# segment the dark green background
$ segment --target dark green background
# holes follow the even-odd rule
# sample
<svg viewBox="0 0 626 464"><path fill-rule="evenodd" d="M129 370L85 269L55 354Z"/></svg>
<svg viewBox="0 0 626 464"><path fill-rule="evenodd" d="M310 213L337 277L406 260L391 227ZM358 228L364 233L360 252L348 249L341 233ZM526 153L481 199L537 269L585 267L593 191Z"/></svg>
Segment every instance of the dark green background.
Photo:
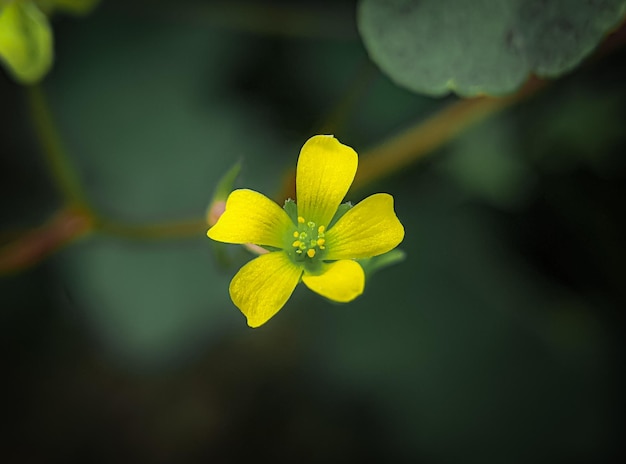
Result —
<svg viewBox="0 0 626 464"><path fill-rule="evenodd" d="M220 268L207 237L164 241L138 241L96 233L73 244L31 270L0 279L0 297L5 395L6 462L270 462L304 462L547 463L610 462L620 454L623 422L622 331L626 293L625 161L626 53L621 48L555 82L539 95L478 125L425 160L350 197L353 202L379 190L391 193L407 233L401 246L408 259L373 276L363 296L349 305L334 305L300 287L284 309L264 327L252 331L229 299L226 286L238 267ZM43 86L72 161L95 207L110 218L139 223L170 221L203 215L217 181L238 159L244 162L238 184L272 195L279 191L284 174L294 169L300 146L329 120L344 95L362 81L368 84L333 134L360 153L454 101L419 96L398 88L371 64L356 32L354 2L283 2L305 12L303 23L282 22L272 16L221 13L198 2L110 2L84 18L55 17L56 63ZM35 140L23 90L4 74L0 78L0 199L3 242L18 228L39 226L61 204ZM259 21L274 25L274 33L252 30ZM232 249L236 262L243 262L244 254Z"/></svg>

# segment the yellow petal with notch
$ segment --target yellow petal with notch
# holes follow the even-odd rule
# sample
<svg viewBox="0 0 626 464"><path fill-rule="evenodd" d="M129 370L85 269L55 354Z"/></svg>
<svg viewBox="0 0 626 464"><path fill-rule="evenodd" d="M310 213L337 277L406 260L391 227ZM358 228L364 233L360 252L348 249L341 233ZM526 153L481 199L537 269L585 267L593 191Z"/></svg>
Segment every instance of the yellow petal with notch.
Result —
<svg viewBox="0 0 626 464"><path fill-rule="evenodd" d="M337 222L325 235L327 253L325 259L332 260L362 258L380 255L389 251L397 246L404 239L404 229L393 210L393 197L388 194L381 193L372 195L359 203L347 212Z"/></svg>
<svg viewBox="0 0 626 464"><path fill-rule="evenodd" d="M309 275L305 274L302 279L306 286L313 291L325 297L334 301L343 303L351 301L363 293L365 282L365 277L363 269L356 261L348 260L342 260L329 264L325 264L323 273L319 275Z"/></svg>
<svg viewBox="0 0 626 464"><path fill-rule="evenodd" d="M307 221L311 221L318 225L327 226L350 188L356 172L358 163L358 156L352 148L342 144L335 138L329 135L319 135L311 138L306 142L301 150L297 165L296 188L298 215Z"/></svg>
<svg viewBox="0 0 626 464"><path fill-rule="evenodd" d="M256 191L245 189L240 189L232 192L227 199L224 213L220 217L215 225L209 229L207 233L208 237L214 240L227 243L240 244L250 243L258 245L264 245L283 248L285 235L291 235L291 230L295 227L285 211L273 201Z"/></svg>
<svg viewBox="0 0 626 464"><path fill-rule="evenodd" d="M301 277L302 269L294 264L285 253L278 251L259 256L242 267L232 280L229 289L231 298L233 302L247 318L248 325L255 328L261 326L277 313L285 304L293 292Z"/></svg>

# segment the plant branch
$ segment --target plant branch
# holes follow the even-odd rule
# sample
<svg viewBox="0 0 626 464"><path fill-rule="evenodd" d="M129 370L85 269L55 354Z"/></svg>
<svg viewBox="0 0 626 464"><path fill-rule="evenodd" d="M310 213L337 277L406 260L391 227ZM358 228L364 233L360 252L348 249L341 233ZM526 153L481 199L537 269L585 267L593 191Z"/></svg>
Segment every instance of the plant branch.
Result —
<svg viewBox="0 0 626 464"><path fill-rule="evenodd" d="M41 226L25 233L18 238L0 248L0 276L19 272L38 263L61 248L93 230L93 224L90 218L84 214L84 211L67 208L58 212L47 222Z"/></svg>
<svg viewBox="0 0 626 464"><path fill-rule="evenodd" d="M360 160L359 167L352 188L353 192L374 181L390 175L406 167L434 151L472 126L492 115L514 104L531 96L546 85L546 81L531 78L517 93L504 97L481 97L459 100L443 109L424 121L420 121L412 127L364 153Z"/></svg>
<svg viewBox="0 0 626 464"><path fill-rule="evenodd" d="M48 166L54 182L61 193L66 203L86 211L92 212L82 185L70 161L55 124L53 116L42 88L38 85L26 87L29 110L36 136L40 144L44 158Z"/></svg>

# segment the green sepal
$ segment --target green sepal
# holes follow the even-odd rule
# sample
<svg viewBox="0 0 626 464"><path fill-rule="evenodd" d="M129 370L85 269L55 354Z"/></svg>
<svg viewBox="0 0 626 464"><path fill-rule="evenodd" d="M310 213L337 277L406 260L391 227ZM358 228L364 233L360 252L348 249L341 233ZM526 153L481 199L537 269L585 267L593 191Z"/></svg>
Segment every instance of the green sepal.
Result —
<svg viewBox="0 0 626 464"><path fill-rule="evenodd" d="M347 202L340 205L339 206L335 214L326 228L327 230L331 228L346 212L350 210L353 206L351 202Z"/></svg>
<svg viewBox="0 0 626 464"><path fill-rule="evenodd" d="M297 216L298 218L297 206L293 199L287 199L284 204L283 208L296 226L298 225Z"/></svg>
<svg viewBox="0 0 626 464"><path fill-rule="evenodd" d="M230 168L222 177L218 183L215 190L213 197L212 202L219 201L226 201L227 198L234 189L234 185L235 181L241 170L241 162L238 162Z"/></svg>
<svg viewBox="0 0 626 464"><path fill-rule="evenodd" d="M406 257L406 254L403 250L396 248L384 254L369 258L358 259L356 260L361 266L365 273L366 280L370 278L373 274L382 269L403 261Z"/></svg>
<svg viewBox="0 0 626 464"><path fill-rule="evenodd" d="M237 162L234 166L229 169L222 177L215 188L213 196L209 204L209 206L206 212L207 223L212 226L217 220L223 211L222 210L228 197L233 190L235 181L241 169L241 162Z"/></svg>

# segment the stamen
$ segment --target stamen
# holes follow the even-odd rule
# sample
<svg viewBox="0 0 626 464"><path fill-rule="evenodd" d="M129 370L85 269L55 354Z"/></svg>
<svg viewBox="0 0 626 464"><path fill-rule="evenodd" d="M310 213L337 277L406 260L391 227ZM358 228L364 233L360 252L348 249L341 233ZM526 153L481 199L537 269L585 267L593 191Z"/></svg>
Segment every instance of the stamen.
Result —
<svg viewBox="0 0 626 464"><path fill-rule="evenodd" d="M324 235L326 228L324 225L318 226L312 221L306 221L304 217L298 216L297 220L298 222L297 230L293 231L292 235L295 240L292 243L296 255L300 257L304 256L304 254L313 260L321 250L325 250L325 245L326 241Z"/></svg>

